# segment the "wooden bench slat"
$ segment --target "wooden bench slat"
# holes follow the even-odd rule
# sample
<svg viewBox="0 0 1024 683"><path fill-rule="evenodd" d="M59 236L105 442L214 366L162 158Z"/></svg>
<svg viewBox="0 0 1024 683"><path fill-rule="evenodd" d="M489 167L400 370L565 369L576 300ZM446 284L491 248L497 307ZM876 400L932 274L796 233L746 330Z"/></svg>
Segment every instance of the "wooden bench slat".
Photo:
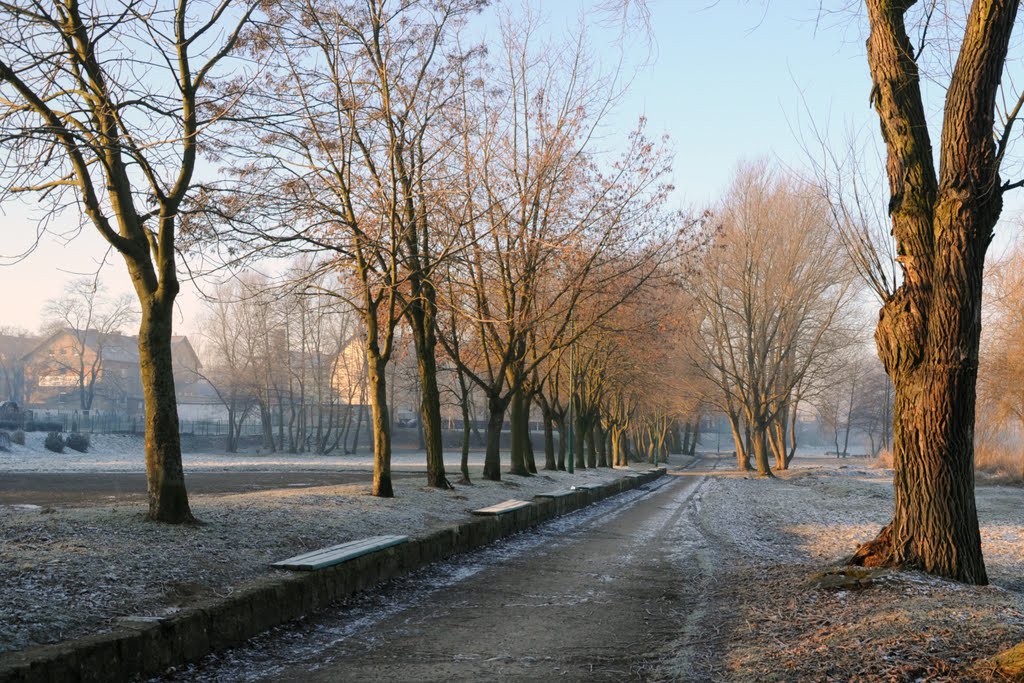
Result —
<svg viewBox="0 0 1024 683"><path fill-rule="evenodd" d="M315 550L289 559L288 561L298 562L307 561L334 554L343 554L347 552L357 552L369 547L373 547L377 541L374 539L364 539L360 540Z"/></svg>
<svg viewBox="0 0 1024 683"><path fill-rule="evenodd" d="M569 489L563 489L536 494L534 497L539 498L559 498L574 495L576 491Z"/></svg>
<svg viewBox="0 0 1024 683"><path fill-rule="evenodd" d="M473 514L480 515L498 515L506 513L532 505L533 504L529 502L515 499L511 499L495 505L472 511Z"/></svg>
<svg viewBox="0 0 1024 683"><path fill-rule="evenodd" d="M361 539L312 551L277 562L270 564L276 568L306 570L315 570L341 563L369 553L403 543L408 541L409 536L389 535Z"/></svg>

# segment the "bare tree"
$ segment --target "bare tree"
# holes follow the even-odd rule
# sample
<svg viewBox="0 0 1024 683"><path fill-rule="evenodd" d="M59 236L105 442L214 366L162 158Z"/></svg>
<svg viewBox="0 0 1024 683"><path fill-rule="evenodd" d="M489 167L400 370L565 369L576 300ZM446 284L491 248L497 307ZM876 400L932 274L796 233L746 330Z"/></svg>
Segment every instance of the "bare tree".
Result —
<svg viewBox="0 0 1024 683"><path fill-rule="evenodd" d="M130 294L110 299L102 294L102 284L98 277L80 278L67 284L62 296L47 302L44 311L50 322L58 325L73 337L72 356L67 363L54 358L65 369L76 374L80 408L84 411L91 410L97 382L103 376L104 352L112 335L120 334L124 327L136 321L139 315Z"/></svg>
<svg viewBox="0 0 1024 683"><path fill-rule="evenodd" d="M769 450L775 448L778 466L788 465L784 434L788 418L796 415L795 395L815 360L829 347L828 338L841 326L843 310L851 300L851 276L832 233L827 207L814 190L799 181L774 174L763 164L741 168L719 211L720 230L693 285L702 317L693 363L721 393L720 404L731 422L740 469L748 468L748 442L760 476L771 476Z"/></svg>
<svg viewBox="0 0 1024 683"><path fill-rule="evenodd" d="M27 351L30 338L27 331L17 327L0 325L0 338L6 337L4 347L0 352L0 383L6 390L6 395L0 395L0 400L11 400L23 405L28 399L27 393L29 389L26 374L26 369L21 361L22 355Z"/></svg>
<svg viewBox="0 0 1024 683"><path fill-rule="evenodd" d="M538 17L529 13L518 20L503 17L500 49L479 73L462 75L462 108L457 126L463 136L459 172L464 181L452 215L459 216L467 248L456 275L472 294L451 303L474 326L473 342L462 339L458 350L449 340L442 340L448 353L486 398L489 412L484 478L501 479L499 445L506 409L511 415L510 472L521 476L536 472L528 430L529 405L544 379L534 373L550 356L587 330L653 274L669 252L664 248L673 216L663 210L669 158L665 148L648 140L639 125L619 159L600 158L593 137L622 92L617 73L602 73L585 47L585 35L577 35L571 50L559 50L538 41ZM630 277L634 289L620 286ZM475 362L466 362L467 349Z"/></svg>
<svg viewBox="0 0 1024 683"><path fill-rule="evenodd" d="M903 284L886 293L875 337L881 359L895 387L894 422L894 517L875 540L862 546L852 561L868 565L907 566L970 583L987 584L974 494L973 445L984 257L1001 211L1003 192L1021 183L1002 183L999 173L1022 102L1019 98L1006 114L1004 129L995 132L997 98L1019 3L1015 0L975 0L961 23L951 17L946 29L961 36L942 54L957 55L946 91L939 152L934 155L921 88L920 60L927 47L927 26L920 28L921 41L910 39L906 16L915 2L894 4L885 0L866 0L870 33L866 50L873 83L870 99L877 111L886 148L890 197L889 212Z"/></svg>
<svg viewBox="0 0 1024 683"><path fill-rule="evenodd" d="M1024 250L1019 242L987 269L984 331L982 335L978 382L979 409L977 430L979 442L989 441L996 445L1012 441L1012 434L1024 432L1024 356L1021 352L1020 341L1024 328Z"/></svg>
<svg viewBox="0 0 1024 683"><path fill-rule="evenodd" d="M868 441L869 457L877 457L883 450L891 448L892 430L893 387L876 355L872 353L860 356L857 361L860 365L860 378L853 400L850 418L852 427L860 432Z"/></svg>
<svg viewBox="0 0 1024 683"><path fill-rule="evenodd" d="M437 3L349 2L314 3L295 0L274 7L274 20L260 35L260 50L274 59L265 86L252 102L256 129L242 127L243 144L254 134L264 142L257 150L246 144L236 147L241 184L223 199L222 211L239 231L280 253L321 252L306 284L346 301L362 317L373 420L375 458L374 495L393 496L390 470L391 430L387 368L395 351L396 331L404 318L412 324L422 390L421 410L427 444L428 484L447 488L441 449L439 400L434 353L436 318L434 271L450 247L432 227L431 216L444 187L445 131L440 113L453 90L445 76L455 70L462 57L447 42L461 20L482 5L476 0L451 0Z"/></svg>
<svg viewBox="0 0 1024 683"><path fill-rule="evenodd" d="M257 391L253 381L253 366L259 359L254 347L255 342L244 319L246 313L245 280L241 279L218 286L214 299L206 304L206 311L202 324L204 347L207 352L204 362L205 372L204 377L214 389L227 412L228 428L225 450L230 453L237 452L242 427L257 402Z"/></svg>
<svg viewBox="0 0 1024 683"><path fill-rule="evenodd" d="M0 4L0 22L6 27L0 39L0 94L6 105L0 116L0 144L3 150L4 195L33 194L58 210L74 206L124 259L141 306L139 352L146 416L146 457L151 519L173 523L192 522L183 476L171 356L173 306L179 287L175 250L182 210L193 191L200 140L211 120L223 113L226 103L214 100L207 83L235 46L256 5L236 7L235 3L193 4L184 1L169 7L131 3L112 6L65 0L49 5L32 1Z"/></svg>

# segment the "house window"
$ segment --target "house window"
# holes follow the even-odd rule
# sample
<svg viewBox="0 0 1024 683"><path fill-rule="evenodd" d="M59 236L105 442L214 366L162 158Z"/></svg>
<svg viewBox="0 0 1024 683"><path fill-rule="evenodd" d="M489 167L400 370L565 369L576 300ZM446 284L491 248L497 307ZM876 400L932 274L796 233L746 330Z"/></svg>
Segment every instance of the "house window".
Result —
<svg viewBox="0 0 1024 683"><path fill-rule="evenodd" d="M67 347L62 347L60 350L60 355L62 356L66 356L67 354Z"/></svg>

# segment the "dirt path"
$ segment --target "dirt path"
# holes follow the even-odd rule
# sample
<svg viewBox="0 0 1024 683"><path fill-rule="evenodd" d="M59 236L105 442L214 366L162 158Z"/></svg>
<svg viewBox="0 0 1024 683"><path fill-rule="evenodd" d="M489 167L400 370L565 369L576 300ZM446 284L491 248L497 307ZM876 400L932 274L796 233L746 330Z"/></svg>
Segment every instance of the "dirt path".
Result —
<svg viewBox="0 0 1024 683"><path fill-rule="evenodd" d="M414 681L666 681L750 683L803 681L940 682L1005 681L984 659L1024 639L1024 594L1019 579L1024 571L1020 551L1024 530L1018 489L983 487L978 490L986 557L993 586L966 586L913 572L891 573L858 590L819 587L815 579L882 525L891 513L891 481L887 474L853 468L830 468L783 473L777 480L760 480L729 471L675 473L645 493L627 494L487 549L357 597L333 613L262 637L180 673L176 681L280 681L389 680Z"/></svg>
<svg viewBox="0 0 1024 683"><path fill-rule="evenodd" d="M691 613L700 612L699 591L680 592L680 546L689 530L680 521L704 477L689 473L660 480L649 491L628 493L482 551L439 566L356 599L333 614L297 628L257 639L252 645L184 672L179 680L221 681L244 680L307 681L365 680L440 681L531 680L602 681L646 680L664 657L664 648L687 629Z"/></svg>

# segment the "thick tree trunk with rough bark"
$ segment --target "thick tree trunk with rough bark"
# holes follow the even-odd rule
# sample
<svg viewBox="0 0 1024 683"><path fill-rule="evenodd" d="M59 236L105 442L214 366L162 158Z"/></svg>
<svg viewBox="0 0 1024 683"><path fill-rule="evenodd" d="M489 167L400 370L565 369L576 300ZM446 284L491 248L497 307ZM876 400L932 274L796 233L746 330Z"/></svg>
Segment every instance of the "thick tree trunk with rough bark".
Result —
<svg viewBox="0 0 1024 683"><path fill-rule="evenodd" d="M770 448L775 461L775 467L779 470L787 470L789 462L786 453L786 431L788 423L784 412L776 416L771 422L768 429L768 436Z"/></svg>
<svg viewBox="0 0 1024 683"><path fill-rule="evenodd" d="M1003 204L998 153L993 136L995 100L1019 3L1015 0L976 0L971 7L961 48L946 95L938 178L935 172L913 47L904 25L905 4L882 0L867 0L871 32L868 42L868 58L873 81L872 100L878 113L887 148L891 219L905 281L883 305L875 337L880 356L895 387L894 432L894 472L895 506L892 521L875 540L861 547L852 561L871 566L904 566L974 584L987 584L974 494L973 439L984 257Z"/></svg>

